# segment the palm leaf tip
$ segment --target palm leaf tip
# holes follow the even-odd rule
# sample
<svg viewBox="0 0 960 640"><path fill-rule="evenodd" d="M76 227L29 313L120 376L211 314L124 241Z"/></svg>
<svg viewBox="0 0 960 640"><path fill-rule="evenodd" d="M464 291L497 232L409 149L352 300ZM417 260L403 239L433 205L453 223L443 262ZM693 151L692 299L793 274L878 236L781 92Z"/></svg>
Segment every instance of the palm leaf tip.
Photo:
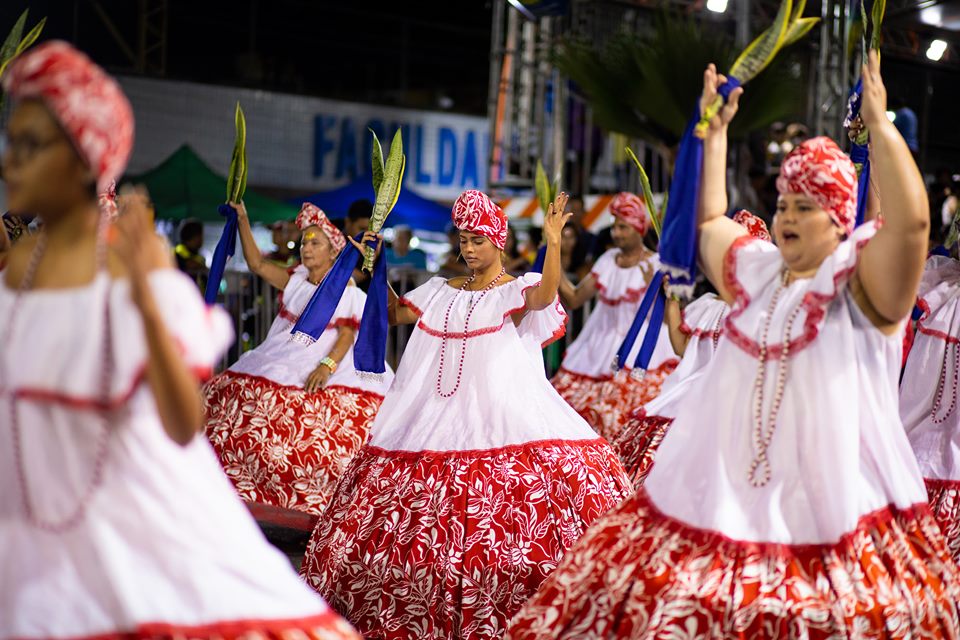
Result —
<svg viewBox="0 0 960 640"><path fill-rule="evenodd" d="M402 185L403 176L405 172L406 158L403 151L402 132L398 129L391 143L386 161L383 165L383 172L375 196L375 202L368 230L378 234L383 227L388 215L398 200ZM375 258L375 250L371 247L365 247L364 254L363 269L369 272L373 269ZM375 158L377 153L374 149L373 154ZM373 163L376 168L377 163L375 159ZM377 142L374 147L378 146Z"/></svg>
<svg viewBox="0 0 960 640"><path fill-rule="evenodd" d="M246 130L245 116L238 100L235 110L235 141L227 181L227 199L231 202L240 202L244 196L247 182Z"/></svg>
<svg viewBox="0 0 960 640"><path fill-rule="evenodd" d="M384 174L384 164L382 148L381 144L376 133L373 129L369 129L372 135L373 139L371 150L372 180L375 195L378 192L382 183Z"/></svg>

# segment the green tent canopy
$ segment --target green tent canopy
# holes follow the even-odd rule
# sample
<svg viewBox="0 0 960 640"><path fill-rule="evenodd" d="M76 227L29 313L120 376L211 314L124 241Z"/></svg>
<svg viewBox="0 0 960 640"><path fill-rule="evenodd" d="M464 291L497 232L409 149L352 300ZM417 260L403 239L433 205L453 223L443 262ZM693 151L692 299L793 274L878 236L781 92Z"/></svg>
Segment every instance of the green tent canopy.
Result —
<svg viewBox="0 0 960 640"><path fill-rule="evenodd" d="M218 206L224 203L226 192L226 179L215 172L187 145L183 145L163 162L150 171L137 175L127 175L123 181L145 185L156 208L158 218L180 220L193 217L208 222L222 222L223 218L218 214ZM265 223L294 219L299 211L297 207L259 195L248 189L243 200L253 221Z"/></svg>

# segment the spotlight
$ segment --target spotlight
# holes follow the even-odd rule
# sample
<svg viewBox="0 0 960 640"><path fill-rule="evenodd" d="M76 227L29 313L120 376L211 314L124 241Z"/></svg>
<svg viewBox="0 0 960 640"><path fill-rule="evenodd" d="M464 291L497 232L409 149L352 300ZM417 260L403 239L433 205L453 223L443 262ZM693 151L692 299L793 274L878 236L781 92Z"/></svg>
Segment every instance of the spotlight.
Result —
<svg viewBox="0 0 960 640"><path fill-rule="evenodd" d="M927 58L933 61L940 61L946 51L947 45L946 41L938 39L934 39L930 44L926 52Z"/></svg>
<svg viewBox="0 0 960 640"><path fill-rule="evenodd" d="M706 7L709 11L717 13L723 13L726 11L728 3L727 0L707 0Z"/></svg>

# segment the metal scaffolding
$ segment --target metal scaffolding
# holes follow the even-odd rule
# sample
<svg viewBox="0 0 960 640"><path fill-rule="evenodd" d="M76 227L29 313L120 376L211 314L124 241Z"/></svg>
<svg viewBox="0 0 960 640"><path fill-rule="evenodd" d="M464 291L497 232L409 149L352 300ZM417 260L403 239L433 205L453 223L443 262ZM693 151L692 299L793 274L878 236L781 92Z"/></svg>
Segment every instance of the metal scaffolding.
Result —
<svg viewBox="0 0 960 640"><path fill-rule="evenodd" d="M821 11L820 37L817 47L817 63L813 70L813 97L808 118L813 134L826 135L840 142L843 132L843 121L846 111L847 97L851 87L850 61L847 44L850 32L850 19L849 4L847 0L822 0Z"/></svg>

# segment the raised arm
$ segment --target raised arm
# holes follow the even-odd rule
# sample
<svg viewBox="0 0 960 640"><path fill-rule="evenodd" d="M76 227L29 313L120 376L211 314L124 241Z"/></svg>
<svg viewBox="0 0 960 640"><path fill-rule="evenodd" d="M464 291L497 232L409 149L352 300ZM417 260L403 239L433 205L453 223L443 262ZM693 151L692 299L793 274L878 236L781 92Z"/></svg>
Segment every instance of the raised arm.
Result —
<svg viewBox="0 0 960 640"><path fill-rule="evenodd" d="M679 301L674 298L668 298L666 302L664 318L667 325L671 345L676 355L683 358L690 337L681 331L681 327L683 320L682 312Z"/></svg>
<svg viewBox="0 0 960 640"><path fill-rule="evenodd" d="M567 194L560 192L553 203L549 206L544 219L543 233L547 248L543 268L540 286L528 290L526 294L526 309L534 311L542 310L553 304L557 296L561 281L562 271L560 253L560 244L562 229L573 213L564 213L568 198Z"/></svg>
<svg viewBox="0 0 960 640"><path fill-rule="evenodd" d="M562 301L568 308L573 310L581 308L585 303L596 295L597 291L595 279L592 272L582 279L578 285L574 285L565 275L562 275L559 287L559 293Z"/></svg>
<svg viewBox="0 0 960 640"><path fill-rule="evenodd" d="M238 213L238 230L244 259L250 271L264 279L272 286L278 289L284 289L289 280L289 275L284 268L272 263L264 258L257 245L253 235L247 211L243 202L230 204Z"/></svg>
<svg viewBox="0 0 960 640"><path fill-rule="evenodd" d="M182 446L188 444L202 427L203 421L202 403L196 379L188 368L165 324L147 280L150 271L170 266L170 257L166 247L154 231L148 217L145 194L141 192L124 196L120 216L115 224L116 233L112 234L111 246L129 277L131 298L141 316L147 348L146 379L154 398L163 428L171 439Z"/></svg>
<svg viewBox="0 0 960 640"><path fill-rule="evenodd" d="M742 93L742 87L733 91L724 107L711 121L703 144L703 164L698 215L699 249L699 262L705 274L726 302L732 302L732 296L726 289L723 282L723 262L729 248L737 238L747 233L744 228L726 217L728 206L726 186L727 152L727 135L729 123L737 112L739 99ZM704 74L704 83L701 101L701 111L714 100L719 88L727 79L722 75L718 74L714 65L710 64Z"/></svg>
<svg viewBox="0 0 960 640"><path fill-rule="evenodd" d="M886 116L886 93L880 73L879 56L871 50L867 65L862 69L863 85L863 99L861 115L870 133L871 174L883 207L883 226L863 249L857 268L857 276L867 300L873 311L888 323L897 323L912 311L925 262L929 231L928 199L922 177L903 138Z"/></svg>

